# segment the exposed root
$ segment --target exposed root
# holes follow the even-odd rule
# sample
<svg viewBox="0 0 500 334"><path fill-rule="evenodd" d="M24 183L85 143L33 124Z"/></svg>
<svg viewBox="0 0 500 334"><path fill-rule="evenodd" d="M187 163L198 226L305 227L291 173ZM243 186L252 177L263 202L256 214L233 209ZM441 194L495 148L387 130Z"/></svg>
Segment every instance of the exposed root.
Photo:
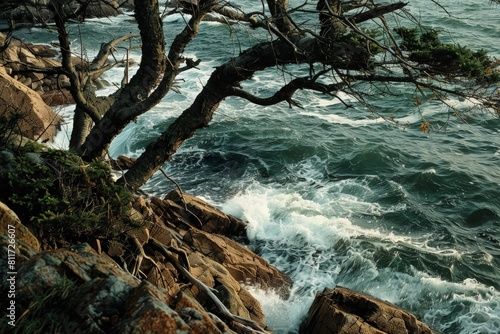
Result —
<svg viewBox="0 0 500 334"><path fill-rule="evenodd" d="M139 254L133 270L131 275L138 277L138 275L142 273L145 277L148 276L143 273L140 270L141 265L143 260L146 259L150 261L155 267L158 271L160 278L161 276L163 286L166 287L167 285L161 270L159 266L155 260L146 254L143 247L137 237L133 236L132 239L133 239L136 246L139 250ZM149 232L148 234L148 239L149 237Z"/></svg>
<svg viewBox="0 0 500 334"><path fill-rule="evenodd" d="M240 332L249 333L257 333L264 334L268 333L255 322L251 320L232 314L212 291L213 290L195 277L175 258L169 253L173 247L167 247L151 236L148 242L152 247L160 252L170 262L171 262L178 271L195 286L201 291L202 291L210 298L217 308L221 316L230 321L234 328L239 330ZM175 249L178 251L182 252L181 250Z"/></svg>

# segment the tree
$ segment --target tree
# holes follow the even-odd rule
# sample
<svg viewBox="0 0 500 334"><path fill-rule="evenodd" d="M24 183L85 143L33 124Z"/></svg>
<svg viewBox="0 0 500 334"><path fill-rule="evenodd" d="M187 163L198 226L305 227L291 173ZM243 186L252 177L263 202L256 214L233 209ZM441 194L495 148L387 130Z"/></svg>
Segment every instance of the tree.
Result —
<svg viewBox="0 0 500 334"><path fill-rule="evenodd" d="M226 97L235 96L246 99L255 104L265 106L286 102L292 107L301 107L301 103L293 98L297 90L307 89L334 96L341 91L348 92L369 107L359 83L388 87L395 83L413 84L420 97L415 95L416 104L420 104L424 95L446 103L446 96L453 95L470 100L489 111L500 115L500 100L491 84L499 81L498 60L492 59L483 51L474 51L462 46L442 43L437 32L422 26L405 10L407 3L399 2L379 6L373 1L356 1L344 3L338 0L318 0L313 14L307 2L291 9L288 0L270 0L261 3L263 8L260 12L245 13L235 5L220 0L182 0L169 2L176 7L171 12L181 11L191 15L183 30L173 39L167 53L161 15L158 0L135 0L134 15L140 32L142 61L136 74L115 93L106 97L96 97L93 82L110 65L105 62L112 46L131 37L125 37L104 45L99 56L92 62L87 72L77 71L72 61L71 47L66 26L69 20L81 17L91 0L78 2L81 6L75 11L67 11L68 1L49 0L45 6L52 14L58 33L63 66L62 72L70 78L71 93L76 103L75 128L71 144L85 160L103 159L109 145L127 124L159 103L169 90L173 89L174 81L179 73L196 67L197 62L182 56L186 46L195 39L203 19L212 12L220 13L229 19L244 22L255 29L264 29L269 35L268 41L259 42L217 67L190 106L153 142L147 146L144 152L118 182L137 190L142 185L170 159L184 141L194 135L196 130L208 126L214 113ZM242 89L240 84L262 70L291 64L302 66L309 71L307 76L295 76L270 97L259 97ZM415 27L399 27L385 18L390 13L404 14ZM306 28L293 18L300 12L308 12L317 22L315 29ZM375 30L366 28L367 22L378 22ZM423 132L429 131L429 124L423 120L421 128Z"/></svg>

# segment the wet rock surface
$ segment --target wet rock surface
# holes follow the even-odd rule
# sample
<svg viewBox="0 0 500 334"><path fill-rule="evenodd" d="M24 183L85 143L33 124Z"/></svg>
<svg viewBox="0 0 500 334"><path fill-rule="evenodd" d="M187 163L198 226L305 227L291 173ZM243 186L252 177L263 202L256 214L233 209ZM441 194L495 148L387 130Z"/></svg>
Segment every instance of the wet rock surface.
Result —
<svg viewBox="0 0 500 334"><path fill-rule="evenodd" d="M416 319L414 315L395 306L389 303L349 289L340 287L333 289L327 289L318 293L300 330L300 334L325 334L329 333L356 334L362 333L367 334L429 334L434 333L428 326Z"/></svg>
<svg viewBox="0 0 500 334"><path fill-rule="evenodd" d="M266 325L260 303L244 288L249 284L268 290L278 291L285 299L292 282L289 278L250 250L230 238L230 230L238 235L244 231L245 223L222 213L202 200L177 191L167 195L163 200L155 197L135 197L128 214L139 226L118 237L106 240L97 239L91 242L52 250L40 250L40 243L7 206L0 202L0 225L15 226L16 236L16 301L19 314L25 313L23 321L37 322L43 317L43 326L62 333L176 333L251 333L259 330L272 331ZM422 334L433 333L429 327L418 320L412 314L381 300L344 288L339 287L318 293L300 330L300 334L345 333L415 333ZM191 215L196 213L197 220L210 222L209 232L192 225ZM0 247L6 254L10 240L7 234L0 236ZM4 276L0 287L1 293L6 294L9 286ZM6 259L1 258L0 265L7 267Z"/></svg>

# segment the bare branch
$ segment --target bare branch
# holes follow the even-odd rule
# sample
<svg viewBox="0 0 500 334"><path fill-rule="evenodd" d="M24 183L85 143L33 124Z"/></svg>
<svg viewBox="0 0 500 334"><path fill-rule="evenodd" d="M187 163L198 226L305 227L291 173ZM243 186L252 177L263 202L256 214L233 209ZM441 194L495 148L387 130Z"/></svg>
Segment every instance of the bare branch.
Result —
<svg viewBox="0 0 500 334"><path fill-rule="evenodd" d="M71 83L70 91L77 105L86 113L91 117L94 122L98 122L101 118L101 115L95 107L88 103L83 94L82 84L79 76L72 62L72 57L70 48L69 35L67 31L66 32L65 21L63 14L62 5L56 0L51 0L54 10L54 19L57 27L62 60L62 65Z"/></svg>
<svg viewBox="0 0 500 334"><path fill-rule="evenodd" d="M131 39L140 36L137 34L130 34L117 38L107 43L102 44L98 54L90 64L90 69L95 70L103 67L106 62L111 51L115 48L117 44Z"/></svg>
<svg viewBox="0 0 500 334"><path fill-rule="evenodd" d="M337 84L327 85L321 84L307 78L296 78L284 86L272 96L267 98L261 98L253 95L239 88L233 87L229 90L230 95L243 98L255 104L266 106L273 105L285 101L289 103L290 107L293 105L302 108L301 104L291 98L298 89L308 89L318 91L324 93L329 93L336 91L345 84Z"/></svg>
<svg viewBox="0 0 500 334"><path fill-rule="evenodd" d="M401 9L405 7L408 3L399 2L383 6L379 6L372 9L368 11L355 15L351 17L347 18L350 22L359 23L372 19L379 17L384 15Z"/></svg>

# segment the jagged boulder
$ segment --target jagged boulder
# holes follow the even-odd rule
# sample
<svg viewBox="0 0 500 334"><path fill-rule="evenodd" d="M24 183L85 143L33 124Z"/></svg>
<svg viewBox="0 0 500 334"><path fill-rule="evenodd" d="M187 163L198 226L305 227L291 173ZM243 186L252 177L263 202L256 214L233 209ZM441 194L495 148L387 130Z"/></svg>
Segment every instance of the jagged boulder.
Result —
<svg viewBox="0 0 500 334"><path fill-rule="evenodd" d="M154 212L158 216L163 218L165 222L182 231L182 241L185 246L203 256L224 266L236 281L245 284L256 285L263 289L272 289L284 296L288 294L292 282L290 278L246 247L237 242L231 238L243 239L246 232L246 223L236 218L226 214L204 201L194 196L175 190L166 195L163 200L154 197L147 203L141 198L134 207L143 214L150 215Z"/></svg>
<svg viewBox="0 0 500 334"><path fill-rule="evenodd" d="M12 131L34 140L39 139L43 141L50 140L53 138L62 120L62 118L53 111L41 98L36 92L9 76L1 66L0 69L0 116L3 120L4 125L11 121L10 129L4 129L2 132Z"/></svg>
<svg viewBox="0 0 500 334"><path fill-rule="evenodd" d="M288 295L292 282L289 277L250 250L226 236L216 233L220 232L231 236L231 231L240 236L247 224L234 217L227 215L200 199L185 193L181 195L176 191L166 196L164 200L154 197L150 199L137 198L133 205L137 222L137 214L148 218L144 225L148 228L150 236L160 240L164 243L186 252L191 268L191 273L206 285L218 291L219 296L226 306L232 313L246 318L250 318L264 327L264 315L260 305L244 286L249 285L259 286L263 289L272 289L284 296ZM177 289L176 285L171 283L176 280L177 273L167 266L160 277L152 267L143 267L143 271L148 273L148 279L155 284L163 286L168 289ZM199 299L203 300L205 294L194 286L189 289L191 294ZM190 226L201 220L203 226L210 226L211 233ZM198 217L192 218L195 213Z"/></svg>
<svg viewBox="0 0 500 334"><path fill-rule="evenodd" d="M246 223L232 216L228 215L211 205L197 197L174 190L166 195L163 201L173 214L178 221L173 222L177 225L184 223L184 224L197 227L206 232L219 234L232 237L242 237L246 235Z"/></svg>
<svg viewBox="0 0 500 334"><path fill-rule="evenodd" d="M247 248L228 238L220 235L212 234L203 231L192 229L185 234L183 240L195 250L216 262L222 264L239 283L255 285L266 290L273 289L281 295L286 296L292 283L290 278L271 265L266 261Z"/></svg>
<svg viewBox="0 0 500 334"><path fill-rule="evenodd" d="M58 52L50 46L43 44L38 44L26 43L16 40L12 40L0 54L0 67L10 76L40 94L55 91L59 92L64 90L66 96L71 97L67 89L70 85L67 75L54 73L58 71L62 66L60 61L54 58L58 55ZM74 56L74 61L78 70L87 66L86 62Z"/></svg>
<svg viewBox="0 0 500 334"><path fill-rule="evenodd" d="M434 332L425 324L419 321L414 315L395 306L389 303L361 293L342 287L337 287L334 289L327 289L318 293L300 329L300 334L329 334L333 333L344 334L430 334Z"/></svg>
<svg viewBox="0 0 500 334"><path fill-rule="evenodd" d="M32 248L36 251L40 251L40 244L38 240L31 232L27 227L23 225L17 215L6 205L2 202L0 202L0 231L8 231L12 230L16 241L20 241L24 243Z"/></svg>
<svg viewBox="0 0 500 334"><path fill-rule="evenodd" d="M57 332L108 333L153 333L182 331L192 333L234 333L219 320L210 316L196 300L185 293L180 292L176 295L169 295L167 291L146 281L141 281L123 270L107 256L99 256L87 243L70 248L37 253L32 250L27 260L18 265L16 279L16 311L18 315L25 313L22 321L33 322L43 319L40 330L53 330ZM8 241L5 235L0 235L0 248L4 249ZM1 289L5 296L8 288L6 280L2 280ZM15 326L23 326L20 321ZM34 299L39 301L33 304Z"/></svg>
<svg viewBox="0 0 500 334"><path fill-rule="evenodd" d="M134 0L118 0L118 5L119 3L120 8L133 9L135 7Z"/></svg>

